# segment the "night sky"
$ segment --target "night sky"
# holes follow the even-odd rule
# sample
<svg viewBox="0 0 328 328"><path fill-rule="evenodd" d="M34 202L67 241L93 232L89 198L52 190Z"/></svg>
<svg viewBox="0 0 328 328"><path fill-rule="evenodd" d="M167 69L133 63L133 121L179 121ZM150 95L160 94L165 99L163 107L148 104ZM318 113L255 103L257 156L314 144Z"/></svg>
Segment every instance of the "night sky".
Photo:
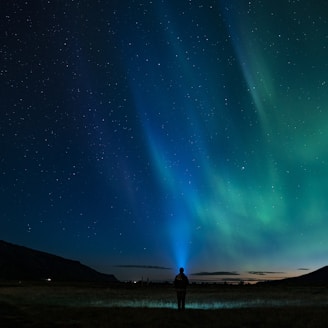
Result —
<svg viewBox="0 0 328 328"><path fill-rule="evenodd" d="M11 0L0 3L0 78L1 88L0 135L0 196L1 202L0 239L77 260L102 272L114 273L118 279L172 278L180 266L185 266L187 275L207 271L209 275L228 271L264 277L276 274L280 277L304 269L312 270L328 264L328 2L324 0L217 0L90 1L58 0Z"/></svg>

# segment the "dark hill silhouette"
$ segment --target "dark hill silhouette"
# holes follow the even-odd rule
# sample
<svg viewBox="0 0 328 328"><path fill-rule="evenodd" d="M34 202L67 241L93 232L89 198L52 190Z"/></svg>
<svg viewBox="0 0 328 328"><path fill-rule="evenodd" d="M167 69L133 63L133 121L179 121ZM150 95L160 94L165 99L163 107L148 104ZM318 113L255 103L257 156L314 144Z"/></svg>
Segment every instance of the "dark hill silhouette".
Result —
<svg viewBox="0 0 328 328"><path fill-rule="evenodd" d="M80 263L80 262L67 259L55 255L12 244L4 241L0 241L0 280L28 280L32 281L44 280L50 278L54 281L91 282L118 282L114 275L100 273Z"/></svg>
<svg viewBox="0 0 328 328"><path fill-rule="evenodd" d="M325 266L317 270L300 276L282 279L283 280L276 280L267 282L265 283L276 285L328 285L328 266Z"/></svg>

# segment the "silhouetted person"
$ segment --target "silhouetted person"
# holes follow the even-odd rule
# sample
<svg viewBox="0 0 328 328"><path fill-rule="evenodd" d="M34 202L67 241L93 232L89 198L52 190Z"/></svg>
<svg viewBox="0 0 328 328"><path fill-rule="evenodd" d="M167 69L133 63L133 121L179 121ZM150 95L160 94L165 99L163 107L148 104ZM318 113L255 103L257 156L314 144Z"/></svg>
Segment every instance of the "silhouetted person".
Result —
<svg viewBox="0 0 328 328"><path fill-rule="evenodd" d="M177 294L178 310L184 310L185 308L185 303L186 291L188 284L189 286L189 281L187 277L184 273L184 268L180 268L178 276L177 274L174 281L174 286L176 290Z"/></svg>

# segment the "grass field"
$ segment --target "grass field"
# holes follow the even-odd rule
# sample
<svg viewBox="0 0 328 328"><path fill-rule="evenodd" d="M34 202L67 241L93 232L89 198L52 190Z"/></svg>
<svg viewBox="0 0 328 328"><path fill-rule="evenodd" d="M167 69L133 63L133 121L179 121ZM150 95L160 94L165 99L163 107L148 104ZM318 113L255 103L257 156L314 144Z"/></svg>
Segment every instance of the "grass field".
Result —
<svg viewBox="0 0 328 328"><path fill-rule="evenodd" d="M190 286L187 296L187 309L183 312L176 311L175 292L171 285L152 285L148 286L126 285L109 286L104 285L32 284L14 286L0 285L0 327L144 327L254 327L327 327L328 319L328 291L326 287L293 287L247 286L198 285Z"/></svg>

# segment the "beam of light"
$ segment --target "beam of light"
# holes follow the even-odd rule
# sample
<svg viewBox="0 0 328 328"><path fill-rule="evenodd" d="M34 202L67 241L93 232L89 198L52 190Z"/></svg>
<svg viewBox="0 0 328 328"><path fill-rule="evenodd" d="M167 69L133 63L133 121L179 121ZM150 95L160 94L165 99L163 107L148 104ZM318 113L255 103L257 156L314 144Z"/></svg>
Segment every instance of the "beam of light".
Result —
<svg viewBox="0 0 328 328"><path fill-rule="evenodd" d="M185 268L188 266L190 241L190 223L187 218L181 216L175 217L175 215L172 215L169 225L169 230L168 235L170 236L171 242L172 251L174 258L176 269L181 267Z"/></svg>

